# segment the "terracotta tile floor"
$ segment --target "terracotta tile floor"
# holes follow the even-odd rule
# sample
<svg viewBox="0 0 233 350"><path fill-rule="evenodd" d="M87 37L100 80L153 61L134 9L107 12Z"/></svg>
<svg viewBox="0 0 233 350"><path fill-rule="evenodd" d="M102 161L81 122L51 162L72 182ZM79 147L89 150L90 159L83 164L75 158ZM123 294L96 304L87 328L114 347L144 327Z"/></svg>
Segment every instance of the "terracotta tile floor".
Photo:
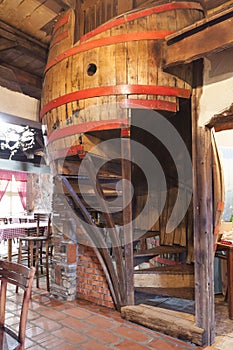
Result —
<svg viewBox="0 0 233 350"><path fill-rule="evenodd" d="M27 324L26 343L26 349L35 350L72 350L77 349L84 350L103 350L107 349L136 350L152 349L159 350L187 350L202 349L192 344L176 339L148 329L130 322L123 320L118 312L78 300L71 302L62 302L50 297L42 285L42 289L33 288L32 299L30 305L29 315ZM11 326L12 329L16 329L18 320L17 307L17 296L14 289L8 290L8 298L12 300L7 310L7 321Z"/></svg>

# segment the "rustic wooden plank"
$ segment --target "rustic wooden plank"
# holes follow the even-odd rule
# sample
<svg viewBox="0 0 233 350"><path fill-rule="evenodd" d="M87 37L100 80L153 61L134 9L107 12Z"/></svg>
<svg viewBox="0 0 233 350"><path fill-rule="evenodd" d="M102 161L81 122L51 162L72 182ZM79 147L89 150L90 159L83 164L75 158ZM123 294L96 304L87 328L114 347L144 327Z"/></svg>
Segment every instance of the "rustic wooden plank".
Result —
<svg viewBox="0 0 233 350"><path fill-rule="evenodd" d="M172 37L167 37L167 45L164 46L164 54L163 52L164 62L163 67L167 67L172 65L190 62L205 56L207 54L213 53L217 51L222 50L233 45L233 34L232 30L233 22L232 15L233 17L233 10L231 9L217 16L216 15L205 20L200 21L197 25L188 27L191 29L185 29ZM201 41L202 45L199 45Z"/></svg>
<svg viewBox="0 0 233 350"><path fill-rule="evenodd" d="M118 15L126 12L132 9L133 9L133 0L118 0L117 10L118 14L117 12Z"/></svg>
<svg viewBox="0 0 233 350"><path fill-rule="evenodd" d="M47 45L44 44L26 34L11 26L1 21L0 22L0 36L14 43L14 44L17 43L17 46L27 51L27 54L35 58L45 64L47 59Z"/></svg>
<svg viewBox="0 0 233 350"><path fill-rule="evenodd" d="M137 274L138 273L134 273L134 287L141 287L162 288L194 288L194 274L181 273L175 272L177 273L171 272L159 272L153 271L153 273L149 273L145 272Z"/></svg>
<svg viewBox="0 0 233 350"><path fill-rule="evenodd" d="M214 186L213 194L214 226L214 242L215 246L214 249L216 249L216 244L218 240L220 231L220 227L223 213L224 205L224 199L225 195L223 171L220 156L216 142L214 131L215 130L212 130L211 139L212 143L212 147L213 153L212 151L213 165L213 188Z"/></svg>
<svg viewBox="0 0 233 350"><path fill-rule="evenodd" d="M123 181L122 191L123 203L123 227L124 243L125 259L126 281L126 296L127 305L134 305L134 286L133 263L133 237L132 214L132 192L128 185L127 183L131 183L132 182L131 175L131 163L130 161L131 157L130 138L121 138L121 147L122 169L122 179L127 180L127 182Z"/></svg>
<svg viewBox="0 0 233 350"><path fill-rule="evenodd" d="M198 126L198 118L199 114L198 109L201 92L201 88L196 88L193 93L192 106L192 132L193 148L192 152L193 158L193 196L194 218L194 249L195 271L195 291L196 313L196 324L205 330L205 336L203 340L204 344L209 345L213 343L215 335L214 302L214 283L213 262L214 258L213 249L213 209L212 186L211 138L210 129ZM198 61L195 65L195 86L202 86L202 63Z"/></svg>
<svg viewBox="0 0 233 350"><path fill-rule="evenodd" d="M0 51L2 51L7 50L11 48L16 47L17 44L15 44L17 43L4 38L0 38Z"/></svg>
<svg viewBox="0 0 233 350"><path fill-rule="evenodd" d="M177 193L178 189L176 188L170 188L168 192L168 201L167 216L165 222L165 227L167 226L168 220L169 220L177 198ZM170 232L165 232L165 237L164 244L168 245L172 245L174 242L174 238L175 230L174 230Z"/></svg>
<svg viewBox="0 0 233 350"><path fill-rule="evenodd" d="M65 9L73 6L73 0L45 0L47 1L41 0L36 0L44 6L45 6L50 9L57 13L59 13L63 7L64 10Z"/></svg>
<svg viewBox="0 0 233 350"><path fill-rule="evenodd" d="M6 63L2 63L1 66L5 67L13 71L17 81L24 84L28 86L32 86L41 90L42 86L42 79L39 77L35 75L25 71L13 66Z"/></svg>
<svg viewBox="0 0 233 350"><path fill-rule="evenodd" d="M173 246L160 245L150 249L144 251L144 250L138 252L134 254L135 258L137 256L153 256L164 254L171 254L182 253L186 251L186 249L185 247L177 246L173 245Z"/></svg>
<svg viewBox="0 0 233 350"><path fill-rule="evenodd" d="M132 84L138 84L138 74L137 70L138 62L138 58L141 53L138 49L138 41L130 41L126 43L127 49L127 67L126 65L127 71L127 82L129 85ZM135 21L127 22L126 27L127 33L130 32L137 32L137 20L133 20ZM136 98L139 96L135 94L131 97ZM129 99L131 95L128 95Z"/></svg>
<svg viewBox="0 0 233 350"><path fill-rule="evenodd" d="M126 306L121 308L121 313L122 317L128 320L141 324L154 330L159 331L177 338L185 339L190 341L198 345L203 345L203 329L195 325L195 318L190 314L187 318L187 314L171 310L154 307L147 305L141 304L136 306Z"/></svg>
<svg viewBox="0 0 233 350"><path fill-rule="evenodd" d="M148 41L146 40L140 40L142 41L138 41L137 45L138 45L137 49L138 51L137 72L138 79L137 83L139 84L146 85L148 84L148 78L149 72L148 61L151 54L153 53L148 51ZM146 31L147 29L147 17L142 18L138 19L137 24L137 31ZM147 99L147 95L146 94L137 95L139 99Z"/></svg>
<svg viewBox="0 0 233 350"><path fill-rule="evenodd" d="M146 268L142 270L135 270L135 273L143 273L147 271L153 273L153 271L156 271L157 273L162 272L166 272L181 273L185 274L186 273L190 274L194 274L194 266L193 264L189 264L183 263L182 264L178 263L179 264L172 265L160 266L156 266L148 268Z"/></svg>
<svg viewBox="0 0 233 350"><path fill-rule="evenodd" d="M161 288L139 287L135 287L135 291L152 294L152 299L154 295L159 295L167 297L172 297L190 300L194 300L195 298L194 288L178 288L180 287L174 288Z"/></svg>
<svg viewBox="0 0 233 350"><path fill-rule="evenodd" d="M212 118L211 119L207 126L210 127L214 127L216 132L219 131L233 129L233 114L225 115L227 116L223 115L217 115Z"/></svg>

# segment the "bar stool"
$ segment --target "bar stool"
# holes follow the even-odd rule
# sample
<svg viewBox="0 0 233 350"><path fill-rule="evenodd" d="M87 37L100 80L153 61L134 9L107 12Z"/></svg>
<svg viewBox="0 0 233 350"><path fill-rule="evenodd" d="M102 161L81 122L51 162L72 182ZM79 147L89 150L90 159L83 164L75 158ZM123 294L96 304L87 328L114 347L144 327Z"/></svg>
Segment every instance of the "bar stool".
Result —
<svg viewBox="0 0 233 350"><path fill-rule="evenodd" d="M29 267L34 266L36 270L35 274L36 284L37 288L39 288L39 279L45 276L46 280L47 290L50 291L49 276L49 257L51 254L52 247L51 242L51 216L49 215L48 223L47 228L47 232L43 235L39 235L39 229L37 228L36 235L32 236L20 237L19 240L18 259L18 263L22 263L23 255L27 254L28 265ZM43 272L45 267L45 273ZM26 245L26 250L25 248Z"/></svg>

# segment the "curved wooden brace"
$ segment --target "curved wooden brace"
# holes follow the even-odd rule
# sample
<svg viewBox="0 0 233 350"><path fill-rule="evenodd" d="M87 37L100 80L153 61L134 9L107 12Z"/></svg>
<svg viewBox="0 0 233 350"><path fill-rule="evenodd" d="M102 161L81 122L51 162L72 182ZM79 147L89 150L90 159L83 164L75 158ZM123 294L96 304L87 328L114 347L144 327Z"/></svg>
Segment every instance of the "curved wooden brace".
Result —
<svg viewBox="0 0 233 350"><path fill-rule="evenodd" d="M117 311L124 305L124 298L120 289L119 280L117 275L110 255L106 244L101 234L100 233L98 228L93 221L89 213L82 203L80 199L69 182L65 176L57 176L58 181L61 181L68 191L75 203L81 211L85 219L92 229L91 233L85 230L84 229L86 235L88 239L92 244L92 246L97 256L105 274ZM99 246L103 248L99 248Z"/></svg>

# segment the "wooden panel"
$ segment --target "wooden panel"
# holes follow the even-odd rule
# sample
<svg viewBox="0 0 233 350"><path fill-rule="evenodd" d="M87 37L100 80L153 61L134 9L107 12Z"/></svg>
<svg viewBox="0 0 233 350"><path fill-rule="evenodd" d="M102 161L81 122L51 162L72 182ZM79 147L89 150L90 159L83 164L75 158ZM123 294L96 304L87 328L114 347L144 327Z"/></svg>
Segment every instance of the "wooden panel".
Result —
<svg viewBox="0 0 233 350"><path fill-rule="evenodd" d="M225 11L225 19L223 14L214 16L206 20L201 21L200 24L195 26L195 32L193 32L194 26L190 27L190 30L186 29L175 36L167 38L167 45L164 50L164 68L175 64L193 61L205 56L208 54L222 50L233 45L233 33L232 29L233 25L233 9ZM202 45L199 45L201 41Z"/></svg>
<svg viewBox="0 0 233 350"><path fill-rule="evenodd" d="M132 213L132 193L131 188L128 187L124 180L122 187L123 193L122 191L123 217L123 225L124 245L125 259L126 283L126 300L128 305L134 305L134 297L133 264L133 236ZM128 184L132 182L131 165L130 161L131 157L130 138L121 138L121 147L122 169L122 179L126 180Z"/></svg>
<svg viewBox="0 0 233 350"><path fill-rule="evenodd" d="M133 0L118 0L117 9L118 15L126 12L132 9L133 9Z"/></svg>
<svg viewBox="0 0 233 350"><path fill-rule="evenodd" d="M43 27L49 22L56 17L57 13L47 7L43 6L36 1L24 0L25 1L16 0L6 1L0 3L0 16L3 21L21 30L22 32L27 33L31 36L40 40L45 43L48 43L51 37L46 35L41 29Z"/></svg>
<svg viewBox="0 0 233 350"><path fill-rule="evenodd" d="M189 315L185 313L160 308L142 304L135 306L126 306L121 309L121 313L122 317L126 319L143 325L157 331L162 332L171 336L188 340L199 345L203 345L203 330L195 325L195 320L193 315Z"/></svg>

